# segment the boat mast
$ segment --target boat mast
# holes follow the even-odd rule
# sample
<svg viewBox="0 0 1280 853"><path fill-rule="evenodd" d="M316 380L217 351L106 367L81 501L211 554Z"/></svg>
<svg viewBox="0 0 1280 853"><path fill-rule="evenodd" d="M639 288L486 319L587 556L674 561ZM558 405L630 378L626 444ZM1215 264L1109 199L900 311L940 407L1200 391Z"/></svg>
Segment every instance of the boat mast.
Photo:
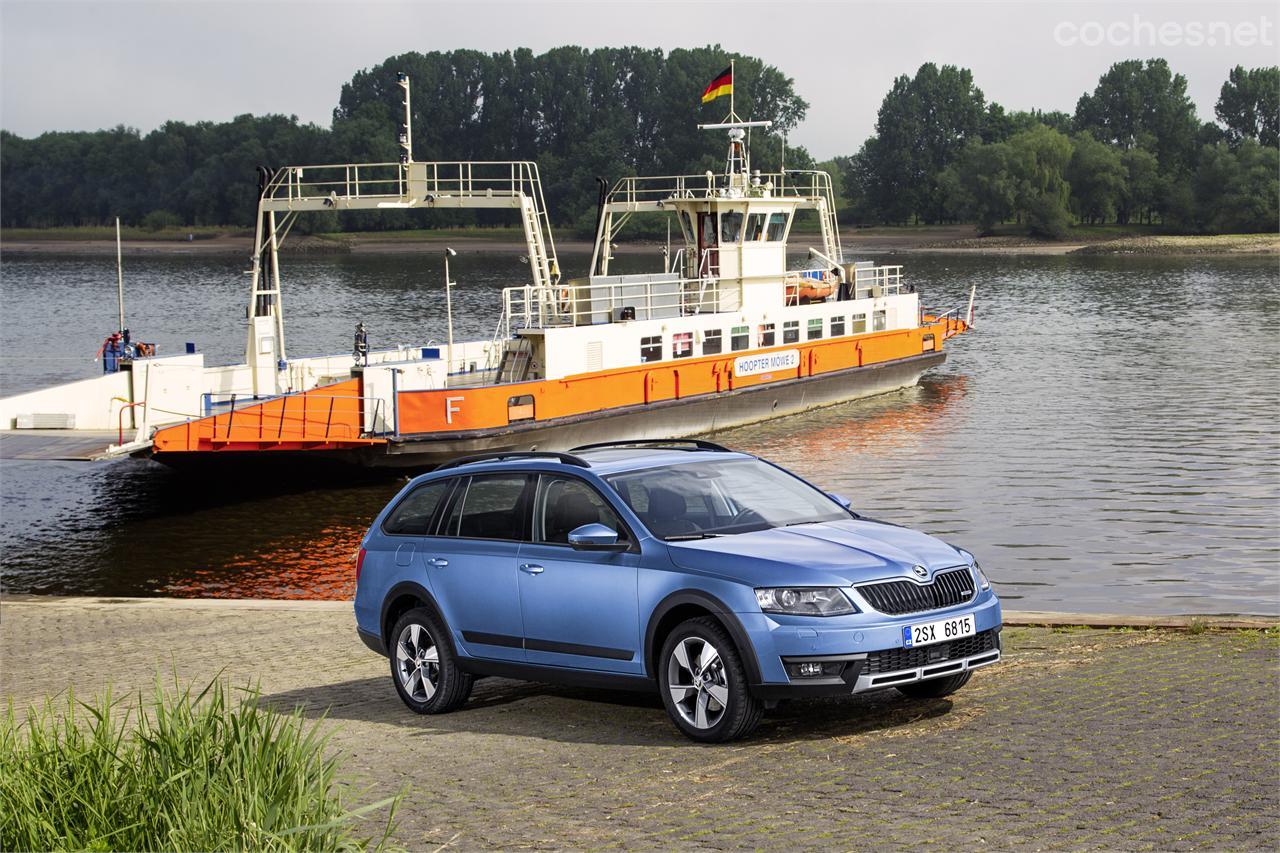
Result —
<svg viewBox="0 0 1280 853"><path fill-rule="evenodd" d="M118 331L122 333L125 327L125 320L123 286L122 257L121 234L120 219L116 217L117 268L118 290Z"/></svg>
<svg viewBox="0 0 1280 853"><path fill-rule="evenodd" d="M403 72L398 72L397 77L398 86L403 90L403 105L404 117L398 139L401 150L400 161L402 165L406 166L413 161L411 119L410 92L410 80L407 74Z"/></svg>

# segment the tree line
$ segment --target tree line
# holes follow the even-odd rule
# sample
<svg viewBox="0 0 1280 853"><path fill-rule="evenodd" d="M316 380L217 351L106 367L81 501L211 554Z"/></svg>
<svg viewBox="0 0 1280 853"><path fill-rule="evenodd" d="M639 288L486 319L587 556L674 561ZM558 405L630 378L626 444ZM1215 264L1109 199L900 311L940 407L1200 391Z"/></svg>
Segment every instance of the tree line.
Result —
<svg viewBox="0 0 1280 853"><path fill-rule="evenodd" d="M397 73L410 76L413 149L416 160L532 160L538 162L553 223L593 227L598 175L611 181L632 174L670 175L724 168L724 136L697 130L696 123L719 121L727 111L727 98L701 106L699 96L712 77L729 64L731 56L718 47L678 50L561 47L536 55L527 48L491 54L467 50L399 55L358 73L342 88L329 129L299 122L295 117L242 115L228 122L168 123L147 134L125 127L92 132L50 132L28 140L0 131L0 224L8 226L103 225L118 215L128 224L245 225L253 222L257 188L254 167L357 162L397 162L403 103ZM795 93L792 79L756 58L736 55L736 109L743 115L769 116L784 135L802 119L809 105ZM313 215L311 229L397 228L503 220L502 212L349 212ZM764 163L781 160L781 136L755 138L754 152ZM787 164L813 165L804 149L788 148Z"/></svg>
<svg viewBox="0 0 1280 853"><path fill-rule="evenodd" d="M1155 223L1182 232L1235 232L1276 231L1280 223L1280 68L1231 69L1215 108L1218 123L1201 121L1186 91L1187 81L1162 59L1117 62L1102 76L1093 92L1081 95L1074 112L1008 112L997 103L987 102L967 69L926 63L913 77L899 76L880 106L875 133L853 156L835 159L833 166L842 174L848 213L858 222L899 223L975 222L986 233L1000 223L1015 222L1037 235L1061 238L1072 223Z"/></svg>
<svg viewBox="0 0 1280 853"><path fill-rule="evenodd" d="M147 134L125 127L89 132L50 132L28 139L0 130L0 225L7 227L102 225L115 218L143 227L252 224L256 201L255 166L397 161L402 96L396 73L410 75L414 155L417 160L537 160L553 223L590 232L595 217L596 176L695 174L723 168L723 137L697 130L696 123L722 119L727 103L698 104L704 85L735 57L737 112L775 121L773 132L753 138L754 164L774 168L784 160L783 141L809 109L787 75L757 58L728 53L717 47L674 49L560 47L538 55L527 49L493 53L464 50L404 54L357 73L342 89L329 128L280 115L238 116L229 122L168 122ZM1117 62L1077 104L1074 113L1008 110L986 99L967 69L926 63L913 76L899 76L880 106L874 134L857 153L828 162L843 186L844 220L857 223L976 222L985 232L1006 221L1047 236L1060 237L1071 223L1155 223L1171 230L1209 232L1277 229L1280 69L1235 67L1222 87L1215 122L1202 122L1186 93L1186 80L1161 60ZM362 230L508 221L501 212L349 212L314 214L304 226L313 230ZM789 168L812 168L814 160L804 148L787 146L784 159Z"/></svg>

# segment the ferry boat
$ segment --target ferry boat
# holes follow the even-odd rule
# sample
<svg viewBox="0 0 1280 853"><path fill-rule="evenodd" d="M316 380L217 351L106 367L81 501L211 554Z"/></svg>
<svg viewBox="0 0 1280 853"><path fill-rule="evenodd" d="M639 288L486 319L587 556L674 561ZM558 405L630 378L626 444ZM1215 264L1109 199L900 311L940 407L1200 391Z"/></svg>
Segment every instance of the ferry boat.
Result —
<svg viewBox="0 0 1280 853"><path fill-rule="evenodd" d="M0 400L0 432L40 426L44 458L59 458L58 441L79 439L77 457L144 456L177 466L245 460L426 468L464 454L492 451L560 450L594 442L688 437L908 387L945 359L944 343L972 324L972 293L967 312L927 313L899 267L844 260L830 176L822 171L789 170L765 173L751 167L747 133L768 121L743 121L731 110L725 121L700 128L728 133L724 173L624 179L602 186L591 267L581 278L562 277L535 162L422 162L412 158L408 78L400 78L406 104L399 162L262 169L248 300L245 362L209 367L200 353L125 355L114 373ZM523 224L531 281L505 290L492 337L454 342L447 260L448 344L369 350L358 328L352 353L291 359L286 352L280 249L298 215L318 210L511 209ZM632 216L670 216L681 239L648 273L614 274L613 244ZM815 211L820 245L808 248L808 269L788 269L794 222L801 211Z"/></svg>

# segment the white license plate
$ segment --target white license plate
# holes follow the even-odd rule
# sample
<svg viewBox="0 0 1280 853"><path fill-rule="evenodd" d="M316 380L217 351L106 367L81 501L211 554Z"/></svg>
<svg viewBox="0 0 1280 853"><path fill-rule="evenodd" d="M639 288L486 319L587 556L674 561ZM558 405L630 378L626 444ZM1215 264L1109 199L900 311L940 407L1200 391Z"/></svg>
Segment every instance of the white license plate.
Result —
<svg viewBox="0 0 1280 853"><path fill-rule="evenodd" d="M976 633L974 615L968 614L928 623L904 626L902 630L904 648L924 646L971 636Z"/></svg>

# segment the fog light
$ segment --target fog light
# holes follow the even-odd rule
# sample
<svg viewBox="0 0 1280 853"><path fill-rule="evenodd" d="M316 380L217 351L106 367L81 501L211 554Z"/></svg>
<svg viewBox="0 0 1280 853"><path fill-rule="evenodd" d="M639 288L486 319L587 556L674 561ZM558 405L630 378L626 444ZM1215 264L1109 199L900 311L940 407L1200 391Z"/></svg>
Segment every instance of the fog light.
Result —
<svg viewBox="0 0 1280 853"><path fill-rule="evenodd" d="M845 662L840 660L832 661L784 661L785 668L789 678L794 679L802 679L823 678L828 679L840 677L845 667Z"/></svg>

